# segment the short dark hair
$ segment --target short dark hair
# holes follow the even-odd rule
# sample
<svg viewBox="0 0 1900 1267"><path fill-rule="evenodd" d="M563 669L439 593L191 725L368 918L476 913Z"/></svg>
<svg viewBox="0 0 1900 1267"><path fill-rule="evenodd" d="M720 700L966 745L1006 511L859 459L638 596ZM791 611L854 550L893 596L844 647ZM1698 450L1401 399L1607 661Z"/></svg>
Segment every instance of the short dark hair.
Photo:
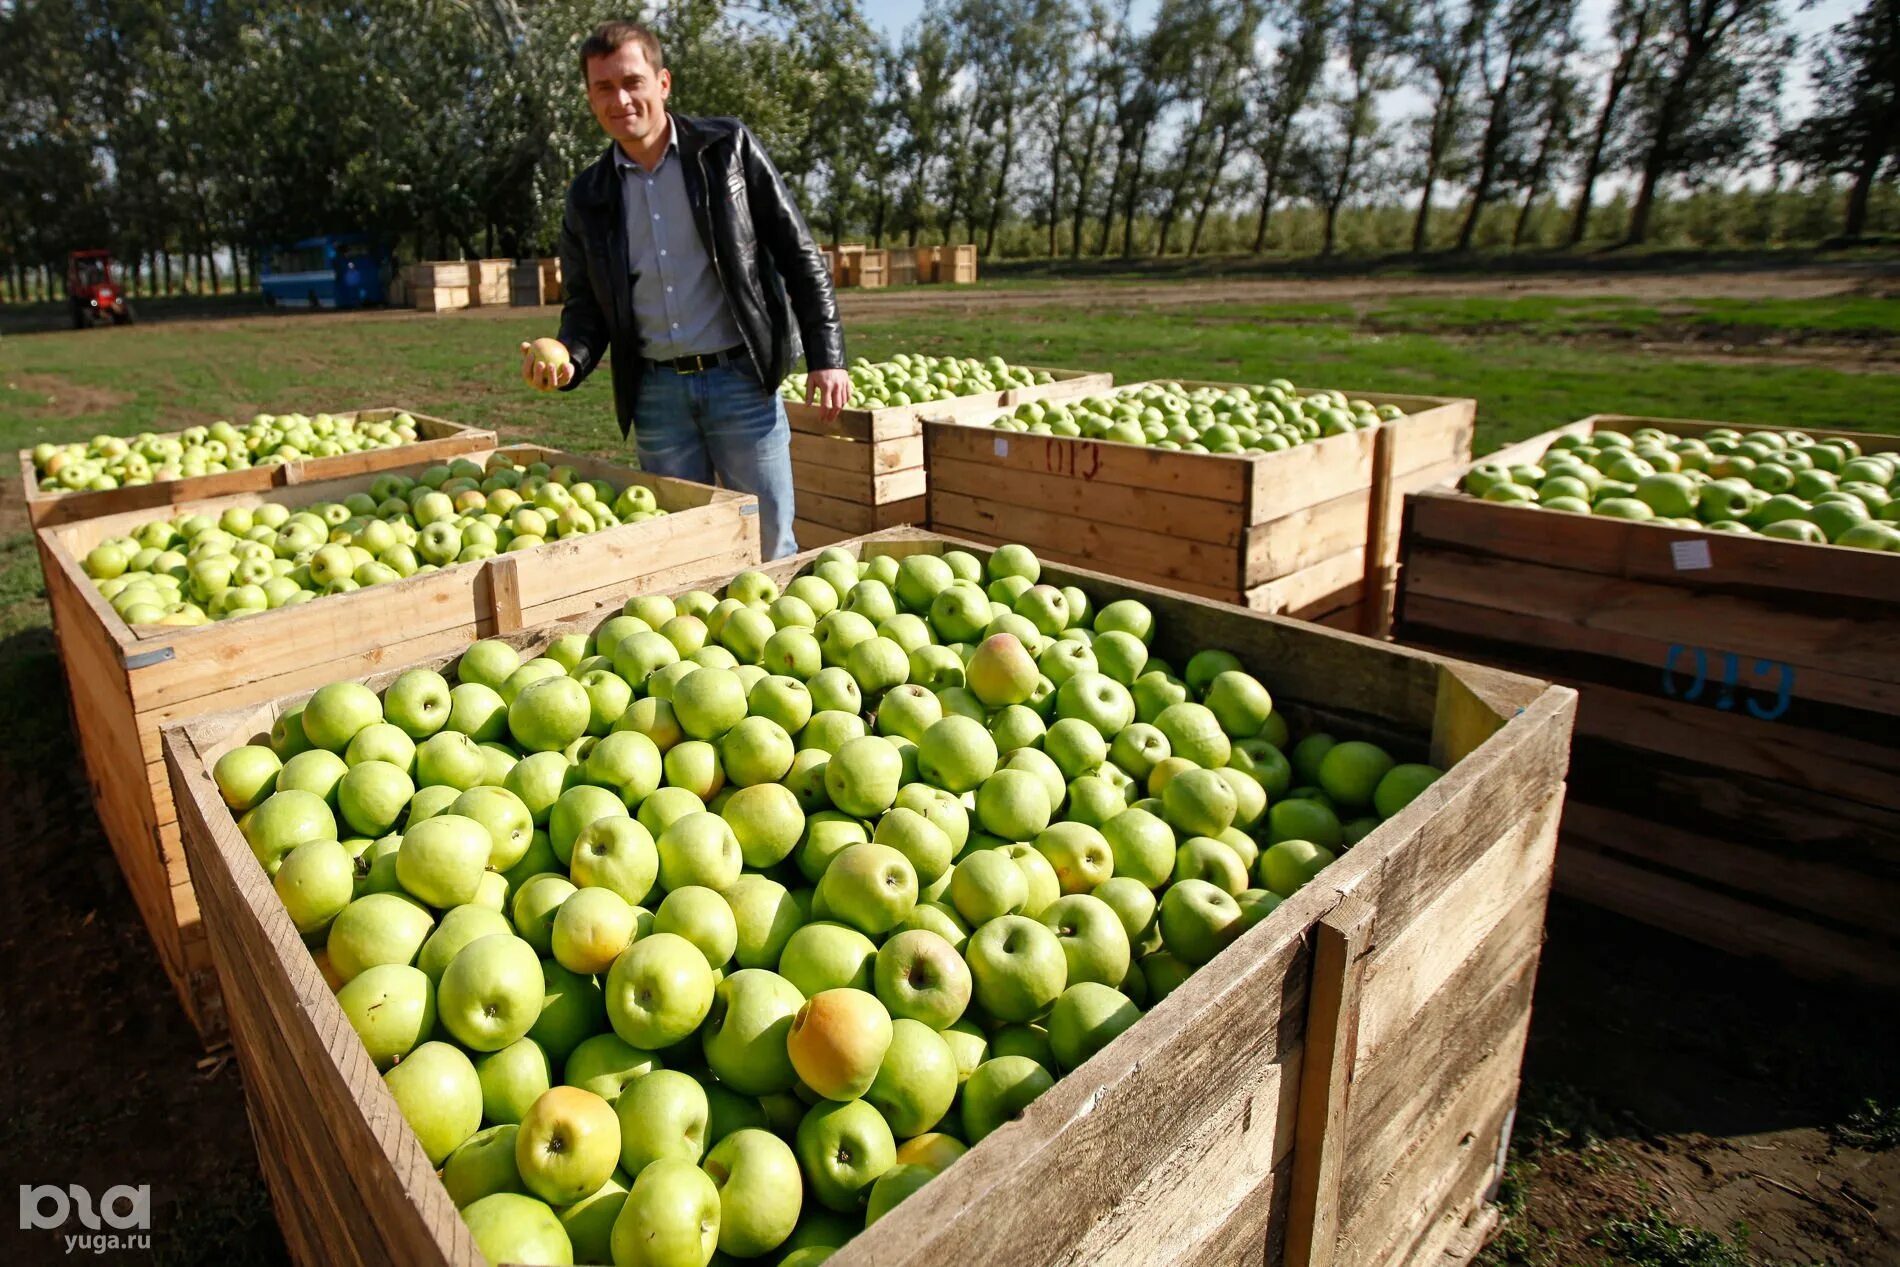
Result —
<svg viewBox="0 0 1900 1267"><path fill-rule="evenodd" d="M664 68L663 52L658 36L650 29L634 22L623 20L603 22L580 45L579 58L584 82L588 77L590 60L595 57L608 56L627 44L636 43L642 48L650 65L656 70Z"/></svg>

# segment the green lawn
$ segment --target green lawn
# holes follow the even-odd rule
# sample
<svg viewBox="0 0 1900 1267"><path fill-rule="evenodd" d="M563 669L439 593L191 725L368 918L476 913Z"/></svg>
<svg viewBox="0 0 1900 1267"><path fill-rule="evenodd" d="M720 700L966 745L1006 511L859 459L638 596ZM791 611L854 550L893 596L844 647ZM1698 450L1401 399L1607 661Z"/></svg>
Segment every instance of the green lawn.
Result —
<svg viewBox="0 0 1900 1267"><path fill-rule="evenodd" d="M1678 352L1645 347L1702 330L1745 327L1783 343L1841 342L1888 347L1900 334L1900 299L1693 301L1659 308L1615 299L1402 297L1374 304L1235 305L1123 310L1106 290L1099 304L1002 309L992 315L900 314L853 322L848 333L851 355L878 358L903 350L1001 355L1010 360L1113 371L1119 381L1166 377L1248 380L1284 376L1303 384L1372 391L1470 395L1479 399L1479 451L1594 412L1648 413L1789 425L1900 430L1900 376L1843 371L1827 360L1793 364L1697 342ZM548 315L419 319L326 316L20 336L0 342L0 447L15 448L46 438L180 426L218 416L399 402L522 437L608 454L619 449L605 379L569 396L535 397L514 378L517 340L548 332Z"/></svg>

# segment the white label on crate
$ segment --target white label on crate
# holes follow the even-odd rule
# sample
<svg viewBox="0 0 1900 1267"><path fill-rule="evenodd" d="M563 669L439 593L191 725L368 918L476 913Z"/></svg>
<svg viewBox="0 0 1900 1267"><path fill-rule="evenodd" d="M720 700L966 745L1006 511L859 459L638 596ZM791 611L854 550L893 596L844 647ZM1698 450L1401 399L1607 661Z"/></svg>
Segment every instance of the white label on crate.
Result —
<svg viewBox="0 0 1900 1267"><path fill-rule="evenodd" d="M1671 552L1675 570L1698 570L1712 568L1712 560L1708 542L1700 539L1671 542Z"/></svg>
<svg viewBox="0 0 1900 1267"><path fill-rule="evenodd" d="M1009 443L1007 439L1003 437L997 437L994 442L994 455L1000 458L1008 456L1009 448Z"/></svg>

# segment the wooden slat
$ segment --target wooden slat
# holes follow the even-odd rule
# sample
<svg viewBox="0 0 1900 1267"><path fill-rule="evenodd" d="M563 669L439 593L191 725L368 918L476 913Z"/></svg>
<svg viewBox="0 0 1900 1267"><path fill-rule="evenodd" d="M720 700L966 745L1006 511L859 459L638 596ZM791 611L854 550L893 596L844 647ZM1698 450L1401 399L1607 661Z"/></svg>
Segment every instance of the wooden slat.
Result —
<svg viewBox="0 0 1900 1267"><path fill-rule="evenodd" d="M1243 505L1250 489L1249 461L1215 455L1180 453L1127 444L995 431L985 426L934 426L926 428L927 464L943 460L972 462L1024 473L1073 479L1089 485L1109 485L1160 492Z"/></svg>
<svg viewBox="0 0 1900 1267"><path fill-rule="evenodd" d="M1247 535L1243 509L1232 502L1081 480L947 458L936 458L930 470L931 481L940 493L992 499L1010 506L1041 508L1078 519L1111 524L1160 523L1179 538L1229 547L1240 547Z"/></svg>
<svg viewBox="0 0 1900 1267"><path fill-rule="evenodd" d="M794 431L790 439L795 480L803 466L817 466L852 472L861 471L884 473L923 467L924 459L923 440L921 434L897 440L871 443Z"/></svg>
<svg viewBox="0 0 1900 1267"><path fill-rule="evenodd" d="M1249 524L1263 525L1329 501L1378 486L1379 476L1378 454L1388 450L1380 438L1385 428L1371 428L1316 440L1248 461L1251 468Z"/></svg>
<svg viewBox="0 0 1900 1267"><path fill-rule="evenodd" d="M1354 896L1319 921L1316 930L1306 1043L1299 1094L1289 1230L1285 1252L1287 1267L1326 1267L1333 1263L1341 1215L1340 1188L1348 1143L1346 1132L1356 1053L1360 1047L1361 995L1367 949L1375 910L1364 897Z"/></svg>
<svg viewBox="0 0 1900 1267"><path fill-rule="evenodd" d="M1354 548L1367 549L1369 512L1377 500L1367 488L1287 514L1269 523L1255 525L1250 531L1243 561L1243 588L1250 588L1329 559Z"/></svg>
<svg viewBox="0 0 1900 1267"><path fill-rule="evenodd" d="M1323 614L1358 601L1363 591L1365 568L1364 548L1356 548L1257 586L1247 592L1246 604L1250 609L1268 614L1282 614L1300 618Z"/></svg>
<svg viewBox="0 0 1900 1267"><path fill-rule="evenodd" d="M1196 581L1234 593L1245 588L1240 582L1236 552L1170 536L1165 528L1080 520L1036 507L1011 505L942 490L932 490L930 522L952 532L962 528L1000 539L1111 562L1117 569L1148 577Z"/></svg>

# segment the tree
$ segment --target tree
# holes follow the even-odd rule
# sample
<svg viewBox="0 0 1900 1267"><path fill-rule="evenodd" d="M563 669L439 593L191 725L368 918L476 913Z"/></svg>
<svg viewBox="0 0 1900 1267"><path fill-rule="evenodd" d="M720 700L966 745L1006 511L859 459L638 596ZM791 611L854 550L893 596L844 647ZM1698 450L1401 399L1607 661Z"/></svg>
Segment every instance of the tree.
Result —
<svg viewBox="0 0 1900 1267"><path fill-rule="evenodd" d="M1489 23L1494 0L1425 0L1417 27L1406 49L1412 61L1428 77L1429 111L1424 120L1424 166L1412 237L1412 252L1419 255L1426 249L1433 194L1446 164L1464 136L1468 91L1467 84L1481 37Z"/></svg>
<svg viewBox="0 0 1900 1267"><path fill-rule="evenodd" d="M1614 58L1605 83L1604 94L1584 157L1583 167L1579 177L1579 190L1568 242L1577 246L1586 235L1596 183L1605 170L1614 135L1626 124L1626 101L1631 85L1647 74L1648 59L1653 55L1652 45L1662 21L1666 0L1613 0L1609 25Z"/></svg>
<svg viewBox="0 0 1900 1267"><path fill-rule="evenodd" d="M1489 100L1488 116L1477 152L1467 214L1456 242L1459 252L1470 249L1482 211L1493 198L1501 176L1517 159L1512 148L1522 140L1521 124L1537 110L1535 92L1539 71L1557 49L1568 46L1568 32L1574 16L1574 0L1505 0L1501 8L1493 10L1478 43L1478 71Z"/></svg>
<svg viewBox="0 0 1900 1267"><path fill-rule="evenodd" d="M892 106L903 134L894 159L904 182L898 197L897 216L906 229L908 245L915 246L921 230L927 226L933 173L942 158L944 142L962 112L951 91L959 69L953 57L949 21L941 14L931 10L906 34L897 56L908 71L898 77Z"/></svg>
<svg viewBox="0 0 1900 1267"><path fill-rule="evenodd" d="M1283 32L1270 67L1261 77L1272 86L1260 110L1252 147L1261 171L1261 186L1252 251L1264 251L1270 217L1280 191L1299 118L1308 105L1323 70L1338 14L1334 0L1285 0L1274 20Z"/></svg>
<svg viewBox="0 0 1900 1267"><path fill-rule="evenodd" d="M1780 151L1811 173L1827 177L1845 173L1851 178L1843 232L1850 239L1863 235L1871 192L1883 169L1900 160L1900 0L1869 0L1864 9L1832 30L1810 59L1816 103L1812 114L1782 136Z"/></svg>
<svg viewBox="0 0 1900 1267"><path fill-rule="evenodd" d="M1640 184L1631 215L1628 239L1633 245L1646 241L1661 183L1673 176L1689 176L1735 163L1755 149L1764 132L1763 123L1775 117L1783 68L1793 53L1793 43L1785 36L1777 0L1669 0L1665 7L1660 47L1639 87L1641 103L1637 117L1637 140L1642 154Z"/></svg>
<svg viewBox="0 0 1900 1267"><path fill-rule="evenodd" d="M1338 213L1348 197L1361 186L1363 158L1375 145L1380 126L1377 97L1396 85L1395 71L1402 44L1412 28L1412 11L1408 0L1348 0L1339 30L1346 61L1347 83L1333 102L1335 152L1320 159L1322 176L1320 195L1325 214L1322 255L1330 255L1336 246Z"/></svg>
<svg viewBox="0 0 1900 1267"><path fill-rule="evenodd" d="M1084 75L1086 110L1069 152L1075 192L1071 203L1071 258L1079 259L1083 246L1085 222L1099 182L1099 165L1112 129L1112 101L1118 97L1126 68L1117 54L1129 17L1130 0L1120 0L1120 7L1112 14L1098 2L1091 3L1086 16Z"/></svg>
<svg viewBox="0 0 1900 1267"><path fill-rule="evenodd" d="M1566 28L1562 42L1547 63L1534 72L1530 97L1543 103L1539 121L1539 138L1533 155L1520 180L1523 198L1513 231L1512 242L1513 249L1523 244L1535 205L1558 168L1574 150L1576 113L1581 87L1573 64L1576 48L1576 32L1573 26Z"/></svg>

